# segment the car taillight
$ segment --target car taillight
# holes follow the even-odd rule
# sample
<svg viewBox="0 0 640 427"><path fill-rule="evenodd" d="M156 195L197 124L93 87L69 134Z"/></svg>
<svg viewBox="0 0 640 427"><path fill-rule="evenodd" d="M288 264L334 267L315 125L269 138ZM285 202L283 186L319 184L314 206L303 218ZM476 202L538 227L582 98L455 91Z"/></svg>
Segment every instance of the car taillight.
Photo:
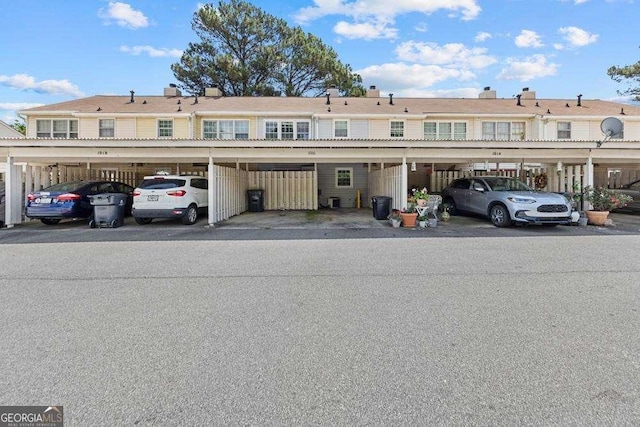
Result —
<svg viewBox="0 0 640 427"><path fill-rule="evenodd" d="M172 196L181 197L185 195L187 191L183 190L170 190L166 192L167 195Z"/></svg>
<svg viewBox="0 0 640 427"><path fill-rule="evenodd" d="M71 201L80 200L81 196L77 194L73 193L63 193L55 198L59 201Z"/></svg>
<svg viewBox="0 0 640 427"><path fill-rule="evenodd" d="M141 194L141 192L139 191L133 191L133 193L132 193L134 197L142 195Z"/></svg>

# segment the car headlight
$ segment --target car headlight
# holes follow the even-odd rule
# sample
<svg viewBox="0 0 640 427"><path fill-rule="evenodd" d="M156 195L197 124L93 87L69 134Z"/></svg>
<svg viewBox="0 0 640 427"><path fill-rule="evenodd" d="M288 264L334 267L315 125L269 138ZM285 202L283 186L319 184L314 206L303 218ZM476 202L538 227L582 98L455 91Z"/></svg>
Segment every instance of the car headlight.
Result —
<svg viewBox="0 0 640 427"><path fill-rule="evenodd" d="M536 200L531 198L520 197L510 196L511 197L507 197L507 200L514 203L523 204L531 204L536 203Z"/></svg>

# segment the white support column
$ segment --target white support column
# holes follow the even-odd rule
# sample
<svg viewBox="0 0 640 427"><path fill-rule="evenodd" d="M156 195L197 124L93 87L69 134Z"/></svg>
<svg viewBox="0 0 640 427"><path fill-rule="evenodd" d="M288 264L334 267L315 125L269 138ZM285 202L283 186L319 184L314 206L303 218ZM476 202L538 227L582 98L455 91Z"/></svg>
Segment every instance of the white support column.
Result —
<svg viewBox="0 0 640 427"><path fill-rule="evenodd" d="M584 178L584 187L594 187L594 171L593 162L591 154L591 150L589 150L589 155L587 159L586 168ZM583 208L585 210L590 210L592 207L589 202L585 200Z"/></svg>
<svg viewBox="0 0 640 427"><path fill-rule="evenodd" d="M17 223L21 223L21 211L22 207L19 201L22 200L22 195L20 190L21 186L21 176L19 172L20 168L13 165L13 157L9 156L7 158L5 180L5 209L3 221L8 228L12 228Z"/></svg>
<svg viewBox="0 0 640 427"><path fill-rule="evenodd" d="M401 206L404 210L407 206L408 184L408 172L406 160L406 157L403 157L402 162L402 175L401 180L402 202Z"/></svg>
<svg viewBox="0 0 640 427"><path fill-rule="evenodd" d="M216 180L214 174L214 166L212 157L209 157L208 170L208 198L209 202L208 205L208 224L213 227L215 224L215 215L217 207L216 205L215 194Z"/></svg>

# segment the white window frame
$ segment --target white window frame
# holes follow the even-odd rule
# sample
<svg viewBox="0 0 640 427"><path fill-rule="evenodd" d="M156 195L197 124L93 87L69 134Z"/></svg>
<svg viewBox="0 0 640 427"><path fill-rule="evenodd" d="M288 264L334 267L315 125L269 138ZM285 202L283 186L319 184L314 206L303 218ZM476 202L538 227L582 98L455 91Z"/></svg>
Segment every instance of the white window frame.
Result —
<svg viewBox="0 0 640 427"><path fill-rule="evenodd" d="M263 125L263 137L268 140L283 140L283 126L284 125L292 124L292 138L284 138L285 140L306 140L311 139L311 121L306 119L302 120L292 119L265 119ZM276 124L275 138L271 137L268 137L267 126L271 125ZM305 123L307 126L308 131L304 131L300 129L299 124ZM308 138L299 137L306 134Z"/></svg>
<svg viewBox="0 0 640 427"><path fill-rule="evenodd" d="M79 139L79 122L77 119L59 118L52 118L50 119L36 119L36 134L37 138L75 139ZM44 123L48 122L48 128L47 135L44 135L45 132L40 132L38 128L39 123ZM65 130L56 130L56 124L60 124L65 121ZM75 131L72 131L72 124L75 124ZM57 134L64 134L64 136L54 136Z"/></svg>
<svg viewBox="0 0 640 427"><path fill-rule="evenodd" d="M526 122L520 121L482 121L481 126L482 136L482 140L501 141L512 141L525 139L526 126ZM492 125L492 131L490 136L485 130L485 125L490 124ZM514 124L522 125L522 131L514 132Z"/></svg>
<svg viewBox="0 0 640 427"><path fill-rule="evenodd" d="M249 139L249 133L250 121L247 119L202 119L202 139L229 139L244 140ZM215 130L211 132L214 136L207 136L205 128L209 124L215 125ZM231 124L231 131L224 133L222 123L226 125ZM246 124L246 133L244 129L239 130L240 126Z"/></svg>
<svg viewBox="0 0 640 427"><path fill-rule="evenodd" d="M406 125L405 120L390 120L389 123L389 137L391 138L395 138L399 139L405 137L405 130L406 128L405 123ZM401 123L402 125L401 129L395 129L395 131L393 125L396 123ZM403 135L393 135L394 131L397 132L399 131L397 130L401 130L402 134Z"/></svg>
<svg viewBox="0 0 640 427"><path fill-rule="evenodd" d="M333 122L333 137L336 139L342 139L349 138L349 133L350 123L348 119L334 119ZM338 129L337 124L339 123L344 123L345 127L344 129ZM339 135L337 134L338 130L346 132L345 133L344 135Z"/></svg>
<svg viewBox="0 0 640 427"><path fill-rule="evenodd" d="M557 139L571 139L571 122L562 121L558 121L556 127L557 125L557 131L556 133ZM562 134L567 136L561 136L561 132Z"/></svg>
<svg viewBox="0 0 640 427"><path fill-rule="evenodd" d="M335 169L335 188L337 189L348 188L353 188L353 183L354 179L353 174L353 168L351 167L338 167L336 168ZM340 182L341 176L341 172L348 172L349 176L349 184L347 185L341 185Z"/></svg>
<svg viewBox="0 0 640 427"><path fill-rule="evenodd" d="M428 120L423 122L423 138L426 140L467 140L467 132L468 126L466 121L440 121ZM434 137L428 137L426 129L427 124L435 124L435 133ZM441 126L446 124L450 125L450 133L448 138L444 138L443 131L441 131ZM464 125L464 135L456 131L456 127L459 125Z"/></svg>
<svg viewBox="0 0 640 427"><path fill-rule="evenodd" d="M116 121L115 118L101 118L103 119L98 119L98 136L101 138L114 138L115 136L115 125ZM106 121L111 121L112 126L108 127L103 126L103 122L105 122ZM108 131L106 130L111 130L111 135L103 135L103 131Z"/></svg>
<svg viewBox="0 0 640 427"><path fill-rule="evenodd" d="M174 134L174 123L173 119L167 118L158 118L157 121L156 125L157 135L158 138L173 138ZM161 123L163 122L167 122L171 124L171 128L165 127L161 128ZM161 135L161 130L170 130L171 135Z"/></svg>

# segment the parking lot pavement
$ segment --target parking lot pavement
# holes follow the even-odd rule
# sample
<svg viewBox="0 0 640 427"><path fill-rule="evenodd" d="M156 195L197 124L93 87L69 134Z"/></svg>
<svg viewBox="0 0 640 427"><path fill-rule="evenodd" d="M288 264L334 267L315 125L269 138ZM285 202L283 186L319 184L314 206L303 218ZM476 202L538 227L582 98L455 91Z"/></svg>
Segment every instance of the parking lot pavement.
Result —
<svg viewBox="0 0 640 427"><path fill-rule="evenodd" d="M23 243L107 241L226 240L282 240L307 239L387 238L490 237L578 236L583 235L640 235L640 215L621 213L610 213L610 223L605 227L589 226L561 226L553 227L531 226L520 226L508 228L496 228L485 218L455 216L448 222L439 222L436 228L392 228L387 220L375 220L370 209L325 209L316 211L281 211L247 212L220 222L214 227L209 227L206 218L201 217L195 225L183 225L179 221L155 220L149 225L139 225L131 218L126 218L124 227L91 229L85 220L65 221L53 226L47 226L38 221L29 221L10 228L0 229L0 243Z"/></svg>

